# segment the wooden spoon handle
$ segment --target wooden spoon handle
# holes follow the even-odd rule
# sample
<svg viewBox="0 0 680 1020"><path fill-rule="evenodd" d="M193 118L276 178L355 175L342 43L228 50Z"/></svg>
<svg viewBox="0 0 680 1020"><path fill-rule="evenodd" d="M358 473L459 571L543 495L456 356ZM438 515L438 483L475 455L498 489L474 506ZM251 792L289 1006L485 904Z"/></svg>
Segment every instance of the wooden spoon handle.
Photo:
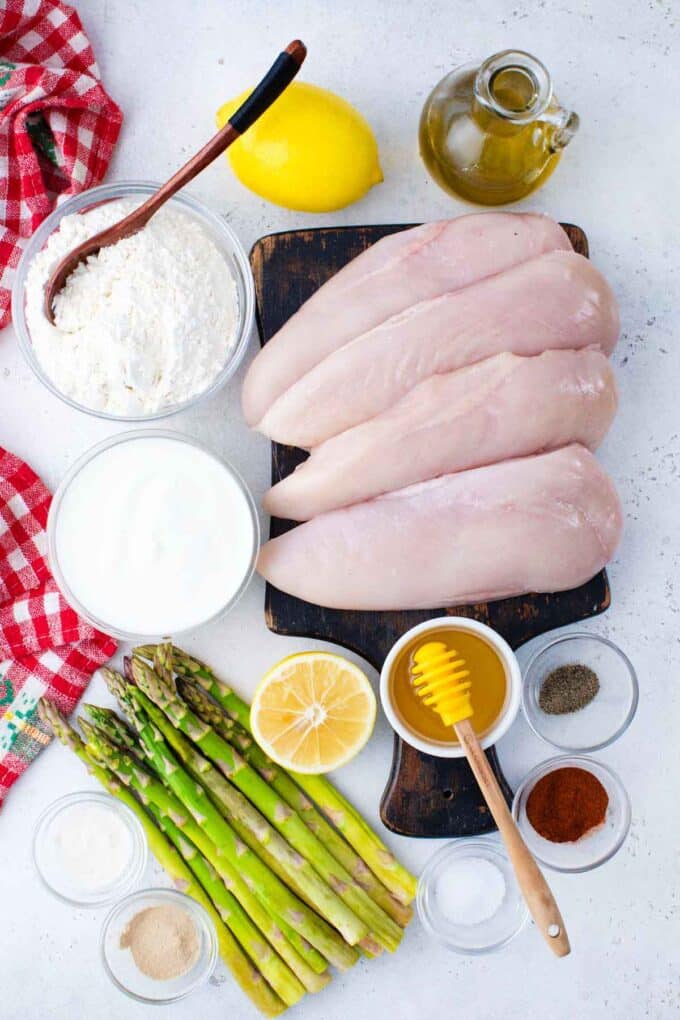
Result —
<svg viewBox="0 0 680 1020"><path fill-rule="evenodd" d="M570 945L563 919L553 895L533 856L526 845L513 818L469 719L454 726L459 740L502 838L521 890L531 915L553 952L560 958L570 953Z"/></svg>
<svg viewBox="0 0 680 1020"><path fill-rule="evenodd" d="M128 220L133 220L137 229L141 229L165 202L194 178L220 155L262 115L282 93L295 77L306 56L306 46L299 40L294 40L281 52L267 73L221 130L140 207L113 228L122 231L121 236L125 236L124 227Z"/></svg>
<svg viewBox="0 0 680 1020"><path fill-rule="evenodd" d="M54 299L70 274L81 261L103 248L135 234L145 226L151 218L173 195L194 178L262 115L292 81L306 56L306 48L300 40L295 40L280 54L268 72L223 128L211 140L139 207L118 222L90 238L75 248L58 263L45 287L44 304L45 317L54 325Z"/></svg>
<svg viewBox="0 0 680 1020"><path fill-rule="evenodd" d="M280 95L295 77L306 56L306 48L300 40L295 40L279 55L273 65L251 94L231 117L230 122L239 135L244 133L269 107Z"/></svg>

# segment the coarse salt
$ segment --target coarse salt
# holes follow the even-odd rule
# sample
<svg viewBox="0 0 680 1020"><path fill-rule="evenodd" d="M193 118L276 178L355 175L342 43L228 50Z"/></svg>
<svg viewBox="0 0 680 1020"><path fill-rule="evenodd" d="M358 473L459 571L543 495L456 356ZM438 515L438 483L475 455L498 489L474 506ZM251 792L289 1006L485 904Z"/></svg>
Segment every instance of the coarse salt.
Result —
<svg viewBox="0 0 680 1020"><path fill-rule="evenodd" d="M498 912L505 898L506 886L504 875L496 865L482 858L467 857L452 861L437 881L435 893L438 908L451 924L466 926L472 926L480 924L490 919Z"/></svg>

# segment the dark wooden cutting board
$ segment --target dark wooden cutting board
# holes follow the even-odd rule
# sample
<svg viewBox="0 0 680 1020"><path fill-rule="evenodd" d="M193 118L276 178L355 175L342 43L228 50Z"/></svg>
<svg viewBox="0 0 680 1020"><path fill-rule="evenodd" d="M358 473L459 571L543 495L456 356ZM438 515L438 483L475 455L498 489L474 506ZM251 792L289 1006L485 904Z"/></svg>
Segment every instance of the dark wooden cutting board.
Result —
<svg viewBox="0 0 680 1020"><path fill-rule="evenodd" d="M464 607L434 608L426 611L381 612L339 611L312 605L267 585L264 610L268 627L278 634L323 640L353 650L379 670L393 643L412 626L438 615L465 615L489 624L515 648L539 634L599 614L609 606L610 594L605 571L575 590L549 595L533 595ZM384 236L408 228L409 224L299 230L265 236L254 245L250 257L256 285L258 326L263 346L310 295L349 261ZM381 817L388 829L405 835L431 837L468 836L488 832L495 827L466 760L430 757L410 747L395 736L394 756L381 806ZM304 451L272 443L272 483L288 475L307 457ZM584 232L576 226L564 225L576 251L588 256L588 245ZM512 793L498 763L495 748L486 753L508 799ZM270 537L275 537L295 526L293 522L272 519Z"/></svg>

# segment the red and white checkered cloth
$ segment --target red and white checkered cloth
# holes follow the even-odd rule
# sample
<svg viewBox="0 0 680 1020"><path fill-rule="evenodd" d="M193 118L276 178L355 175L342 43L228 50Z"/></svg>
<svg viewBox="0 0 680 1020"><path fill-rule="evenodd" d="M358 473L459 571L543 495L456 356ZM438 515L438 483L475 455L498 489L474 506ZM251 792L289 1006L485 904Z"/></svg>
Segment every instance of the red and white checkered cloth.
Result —
<svg viewBox="0 0 680 1020"><path fill-rule="evenodd" d="M75 194L99 182L107 170L122 122L122 113L102 87L95 57L78 15L71 7L56 0L0 0L0 328L10 323L11 283L22 252L22 240L29 237L62 197Z"/></svg>
<svg viewBox="0 0 680 1020"><path fill-rule="evenodd" d="M36 704L45 693L68 715L86 689L93 672L115 653L116 642L93 628L67 605L50 574L46 558L47 541L46 526L51 494L29 466L0 447L0 807L9 788L51 738L37 714Z"/></svg>

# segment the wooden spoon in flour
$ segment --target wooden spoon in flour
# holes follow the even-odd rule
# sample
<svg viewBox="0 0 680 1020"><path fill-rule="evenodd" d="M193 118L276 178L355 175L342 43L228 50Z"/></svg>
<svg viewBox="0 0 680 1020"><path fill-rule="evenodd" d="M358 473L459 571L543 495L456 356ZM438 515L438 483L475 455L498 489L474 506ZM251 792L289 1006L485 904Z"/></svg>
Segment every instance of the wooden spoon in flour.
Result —
<svg viewBox="0 0 680 1020"><path fill-rule="evenodd" d="M117 223L98 233L75 248L58 263L45 288L44 311L49 321L54 324L53 302L68 277L78 264L104 247L111 245L140 231L157 211L177 192L219 156L263 114L293 80L306 56L306 46L299 40L295 40L286 47L254 90L219 132L179 170L138 208Z"/></svg>

